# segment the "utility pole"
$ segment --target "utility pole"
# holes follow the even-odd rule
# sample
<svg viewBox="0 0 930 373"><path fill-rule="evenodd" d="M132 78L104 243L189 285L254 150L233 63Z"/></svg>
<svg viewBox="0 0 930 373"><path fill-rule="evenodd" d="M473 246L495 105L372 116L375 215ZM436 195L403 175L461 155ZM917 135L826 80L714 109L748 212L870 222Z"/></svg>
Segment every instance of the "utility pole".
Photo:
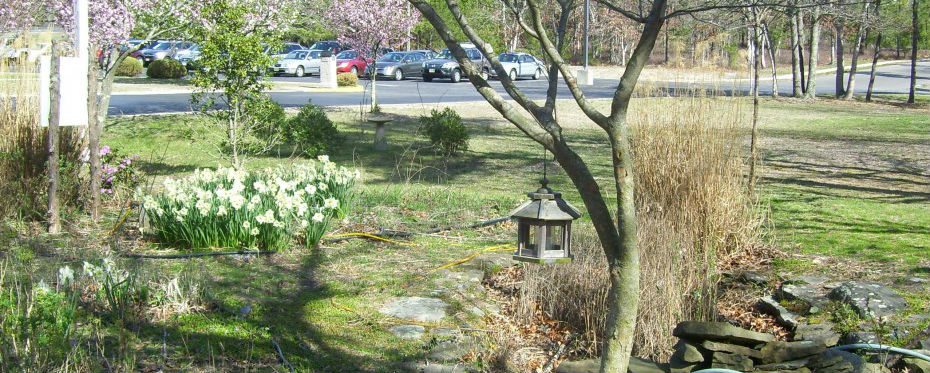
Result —
<svg viewBox="0 0 930 373"><path fill-rule="evenodd" d="M584 0L584 41L583 45L584 53L584 61L583 68L577 71L576 78L579 85L593 85L594 79L593 72L589 68L589 38L590 16L590 0Z"/></svg>
<svg viewBox="0 0 930 373"><path fill-rule="evenodd" d="M585 0L584 7L584 69L588 71L589 63L589 38L590 16L590 0Z"/></svg>

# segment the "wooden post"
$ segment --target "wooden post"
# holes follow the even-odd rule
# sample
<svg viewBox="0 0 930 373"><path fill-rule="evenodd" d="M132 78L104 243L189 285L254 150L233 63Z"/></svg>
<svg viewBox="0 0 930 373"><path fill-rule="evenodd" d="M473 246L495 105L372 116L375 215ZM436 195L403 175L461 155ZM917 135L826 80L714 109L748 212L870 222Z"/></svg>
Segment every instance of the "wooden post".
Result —
<svg viewBox="0 0 930 373"><path fill-rule="evenodd" d="M97 86L96 82L97 60L90 59L88 69L88 95L87 99L88 107L88 144L90 167L89 177L90 209L91 215L95 222L99 218L101 194L100 192L101 182L101 162L99 150L99 145L101 129L97 120Z"/></svg>
<svg viewBox="0 0 930 373"><path fill-rule="evenodd" d="M60 70L59 42L56 40L51 43L50 92L50 107L48 119L48 171L49 175L48 196L48 233L59 233L61 229L60 216L60 209L58 197L58 188L60 183L59 166L59 132L60 110ZM40 89L46 89L46 87L40 87Z"/></svg>

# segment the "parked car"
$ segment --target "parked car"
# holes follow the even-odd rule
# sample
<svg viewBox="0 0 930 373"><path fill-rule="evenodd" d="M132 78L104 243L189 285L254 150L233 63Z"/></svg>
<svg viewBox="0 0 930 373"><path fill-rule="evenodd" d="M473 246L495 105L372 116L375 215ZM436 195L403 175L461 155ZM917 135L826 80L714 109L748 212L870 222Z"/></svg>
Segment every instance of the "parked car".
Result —
<svg viewBox="0 0 930 373"><path fill-rule="evenodd" d="M377 61L374 65L376 70L375 78L380 78L384 77L393 79L399 81L409 77L419 77L422 73L422 65L424 61L428 59L425 53L417 51L411 52L394 52L388 53L377 59ZM369 63L365 76L371 76L372 65Z"/></svg>
<svg viewBox="0 0 930 373"><path fill-rule="evenodd" d="M201 54L200 47L198 44L191 44L188 48L184 49L179 49L175 54L174 58L177 60L189 70L193 70L196 69L196 61L200 58Z"/></svg>
<svg viewBox="0 0 930 373"><path fill-rule="evenodd" d="M334 54L338 53L345 49L343 45L337 41L327 40L329 41L319 41L314 43L309 49L312 50L328 51Z"/></svg>
<svg viewBox="0 0 930 373"><path fill-rule="evenodd" d="M290 53L294 51L307 49L299 44L291 42L287 42L278 50L272 51L270 47L265 47L265 53L271 56L276 60L284 58Z"/></svg>
<svg viewBox="0 0 930 373"><path fill-rule="evenodd" d="M445 49L435 58L424 62L422 66L422 77L425 82L430 82L436 78L447 78L454 82L459 82L465 75L465 73L449 49ZM490 75L490 63L472 43L463 43L462 45L465 49L465 53L472 63L476 65L481 74L481 78L486 80Z"/></svg>
<svg viewBox="0 0 930 373"><path fill-rule="evenodd" d="M130 39L127 43L129 48L134 50L129 55L134 58L142 59L142 51L147 49L151 49L155 46L162 41L156 40L150 40L143 43L144 40L140 39Z"/></svg>
<svg viewBox="0 0 930 373"><path fill-rule="evenodd" d="M183 42L173 41L165 41L157 44L152 48L141 50L141 57L144 67L154 61L172 57L176 48Z"/></svg>
<svg viewBox="0 0 930 373"><path fill-rule="evenodd" d="M316 50L298 50L290 53L268 69L275 76L283 74L293 75L297 77L302 77L306 75L320 74L321 53L324 51Z"/></svg>
<svg viewBox="0 0 930 373"><path fill-rule="evenodd" d="M435 52L435 51L427 49L423 50L413 50L409 52L414 52L423 53L426 57L429 61L429 59L434 59L439 54Z"/></svg>
<svg viewBox="0 0 930 373"><path fill-rule="evenodd" d="M345 50L336 55L337 63L337 73L344 73L349 72L358 75L364 72L370 60L366 60L362 55L354 50Z"/></svg>
<svg viewBox="0 0 930 373"><path fill-rule="evenodd" d="M532 55L526 53L512 52L506 52L498 55L498 59L504 69L508 74L511 80L516 80L521 77L525 78L528 77L537 80L545 73L545 66L542 62ZM491 70L493 74L496 75L496 71Z"/></svg>

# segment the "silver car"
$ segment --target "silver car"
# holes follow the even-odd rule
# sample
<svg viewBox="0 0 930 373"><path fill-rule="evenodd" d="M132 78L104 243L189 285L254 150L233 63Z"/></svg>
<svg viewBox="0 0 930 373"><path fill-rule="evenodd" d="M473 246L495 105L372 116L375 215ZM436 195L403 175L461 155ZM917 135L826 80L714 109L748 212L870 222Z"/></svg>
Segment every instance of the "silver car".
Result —
<svg viewBox="0 0 930 373"><path fill-rule="evenodd" d="M516 80L519 78L531 78L536 80L545 74L545 65L534 56L526 53L514 52L506 52L498 55L498 59L504 69L508 74L511 80Z"/></svg>
<svg viewBox="0 0 930 373"><path fill-rule="evenodd" d="M300 77L307 75L320 74L320 54L324 51L318 50L297 50L289 53L269 69L272 74L277 75L285 74Z"/></svg>

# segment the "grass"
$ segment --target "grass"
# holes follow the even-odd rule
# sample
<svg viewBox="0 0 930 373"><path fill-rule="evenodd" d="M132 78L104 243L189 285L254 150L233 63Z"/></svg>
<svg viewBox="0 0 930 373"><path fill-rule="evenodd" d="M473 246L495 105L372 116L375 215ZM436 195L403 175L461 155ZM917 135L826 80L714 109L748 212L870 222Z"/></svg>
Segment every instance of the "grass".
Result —
<svg viewBox="0 0 930 373"><path fill-rule="evenodd" d="M424 295L440 287L442 275L429 270L472 253L478 248L512 240L511 225L482 229L455 231L435 236L416 236L408 247L357 240L332 244L315 251L294 250L269 257L247 260L229 257L180 261L132 261L141 271L156 277L188 272L202 278L209 290L210 312L176 316L165 321L142 324L136 335L143 366L159 366L162 342L167 346L167 366L173 369L216 367L228 371L284 368L278 364L273 340L299 371L341 372L346 371L387 372L401 370L403 363L422 359L426 352L421 341L397 340L386 328L402 322L381 316L377 307L390 297ZM796 272L824 271L824 267L810 262L813 256L825 256L856 264L876 264L892 270L886 275L915 274L920 265L926 266L930 229L927 188L928 132L925 109L832 101L763 100L761 129L765 162L761 196L770 210L772 233L778 246L799 255L779 260L775 269ZM329 111L348 141L331 156L335 162L360 168L364 179L358 205L338 232L373 231L383 228L417 231L502 216L522 200L525 192L535 189L543 166L541 148L505 122L485 104L452 104L464 118L472 137L469 152L448 161L434 154L416 133L418 116L428 114L429 106L384 107L398 118L388 127L389 150L380 152L372 149L373 127L358 120L352 110ZM113 117L107 123L104 142L126 154L141 154L138 164L156 180L192 173L195 168L229 164L211 144L210 124L192 115ZM565 102L558 114L567 125L565 134L588 161L599 182L610 184L610 154L603 149L603 135ZM51 276L58 264L43 261L62 260L39 254L60 247L87 247L86 242L67 237L18 239L4 233L3 241L13 242L9 255L28 257L36 264L35 276ZM470 301L449 290L441 296L455 306L449 324L480 325L480 320L462 311ZM548 165L550 183L576 205L582 204L562 170L556 165ZM305 160L282 153L249 158L246 166L253 169ZM919 306L928 304L927 296L912 292L906 295ZM156 246L142 243L135 251L162 251ZM102 255L102 249L91 246L80 255ZM104 221L116 221L115 212L109 212Z"/></svg>

